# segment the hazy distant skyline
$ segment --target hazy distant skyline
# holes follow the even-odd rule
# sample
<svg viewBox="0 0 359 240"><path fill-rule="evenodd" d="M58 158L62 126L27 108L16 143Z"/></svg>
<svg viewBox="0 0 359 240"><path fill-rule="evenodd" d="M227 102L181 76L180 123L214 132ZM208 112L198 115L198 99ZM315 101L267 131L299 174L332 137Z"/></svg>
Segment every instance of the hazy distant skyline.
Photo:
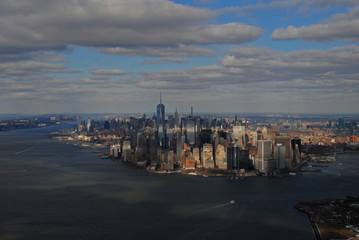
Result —
<svg viewBox="0 0 359 240"><path fill-rule="evenodd" d="M168 112L188 112L192 105L197 112L274 112L297 113L359 113L359 0L296 0L278 1L192 0L184 1L148 0L75 0L59 1L37 0L2 0L0 4L0 114L13 113L107 113L154 112L159 100L159 92L162 91L162 100Z"/></svg>

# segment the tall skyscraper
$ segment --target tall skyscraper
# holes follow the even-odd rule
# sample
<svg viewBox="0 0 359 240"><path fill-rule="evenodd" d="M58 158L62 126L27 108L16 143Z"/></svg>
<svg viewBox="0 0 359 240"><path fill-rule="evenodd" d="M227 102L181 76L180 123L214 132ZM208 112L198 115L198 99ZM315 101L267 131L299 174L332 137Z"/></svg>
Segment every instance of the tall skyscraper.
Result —
<svg viewBox="0 0 359 240"><path fill-rule="evenodd" d="M227 149L227 164L228 170L238 170L242 169L246 170L246 171L250 169L250 165L249 152L248 150L241 149L240 147L235 144L230 146Z"/></svg>
<svg viewBox="0 0 359 240"><path fill-rule="evenodd" d="M245 127L243 126L233 126L233 130L232 139L237 145L243 148L246 146L245 133Z"/></svg>
<svg viewBox="0 0 359 240"><path fill-rule="evenodd" d="M80 128L81 123L80 122L79 115L77 115L77 132L80 132L81 131Z"/></svg>
<svg viewBox="0 0 359 240"><path fill-rule="evenodd" d="M186 141L189 145L194 146L195 144L195 119L193 117L189 117L187 120L186 131L187 135L186 133L187 141Z"/></svg>
<svg viewBox="0 0 359 240"><path fill-rule="evenodd" d="M158 142L162 149L165 149L166 147L166 138L165 119L165 107L162 103L161 92L160 95L160 104L157 105L157 132Z"/></svg>
<svg viewBox="0 0 359 240"><path fill-rule="evenodd" d="M292 155L292 151L291 138L288 136L275 136L275 144L281 143L284 147L285 145L285 159L286 157L285 163L285 167L290 169L291 168L293 167Z"/></svg>
<svg viewBox="0 0 359 240"><path fill-rule="evenodd" d="M267 173L265 174L272 172L274 169L274 162L272 156L272 141L270 140L258 140L258 161L257 168L260 172Z"/></svg>
<svg viewBox="0 0 359 240"><path fill-rule="evenodd" d="M91 120L89 116L86 127L87 128L87 132L90 132L91 126Z"/></svg>
<svg viewBox="0 0 359 240"><path fill-rule="evenodd" d="M300 163L301 161L301 139L299 138L295 138L291 140L292 147L292 151L293 157L292 156L293 162L293 164L296 165Z"/></svg>
<svg viewBox="0 0 359 240"><path fill-rule="evenodd" d="M179 167L181 164L181 156L183 144L184 142L182 140L182 134L180 131L176 133L177 144L176 149L176 162Z"/></svg>
<svg viewBox="0 0 359 240"><path fill-rule="evenodd" d="M237 141L239 141L241 129L241 126L233 126L232 135L232 140L236 142Z"/></svg>
<svg viewBox="0 0 359 240"><path fill-rule="evenodd" d="M270 140L258 140L258 157L262 159L271 158L272 152L272 141Z"/></svg>
<svg viewBox="0 0 359 240"><path fill-rule="evenodd" d="M226 150L224 146L220 144L218 144L218 145L215 152L215 163L218 168L225 170L227 170L227 157Z"/></svg>
<svg viewBox="0 0 359 240"><path fill-rule="evenodd" d="M285 146L280 143L277 143L274 147L273 151L274 153L274 161L276 166L275 167L276 169L281 170L285 168Z"/></svg>
<svg viewBox="0 0 359 240"><path fill-rule="evenodd" d="M213 145L211 144L204 144L202 150L201 159L202 157L202 164L204 168L214 168L213 150Z"/></svg>
<svg viewBox="0 0 359 240"><path fill-rule="evenodd" d="M176 110L176 111L174 115L174 124L176 130L179 126L179 116L177 111L177 107Z"/></svg>

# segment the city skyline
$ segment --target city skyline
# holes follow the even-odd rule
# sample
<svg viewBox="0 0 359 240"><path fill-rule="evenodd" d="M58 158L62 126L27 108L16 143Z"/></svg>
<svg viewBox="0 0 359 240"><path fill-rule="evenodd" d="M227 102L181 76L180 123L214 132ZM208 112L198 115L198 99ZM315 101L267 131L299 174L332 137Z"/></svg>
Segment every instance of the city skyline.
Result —
<svg viewBox="0 0 359 240"><path fill-rule="evenodd" d="M313 113L326 114L337 113L350 114L358 112L359 73L358 69L359 51L359 2L351 0L323 0L257 1L181 0L171 1L163 0L73 1L59 2L40 0L5 0L0 3L0 29L2 33L0 40L0 114L19 113L112 113L153 112L159 101L159 95L162 90L162 100L168 112L188 112L192 105L195 112L222 113Z"/></svg>

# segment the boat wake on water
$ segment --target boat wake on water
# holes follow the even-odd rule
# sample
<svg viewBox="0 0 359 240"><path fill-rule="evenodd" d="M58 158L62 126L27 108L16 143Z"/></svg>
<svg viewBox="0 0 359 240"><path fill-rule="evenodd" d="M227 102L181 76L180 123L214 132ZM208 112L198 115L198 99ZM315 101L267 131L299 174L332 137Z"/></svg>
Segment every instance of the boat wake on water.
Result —
<svg viewBox="0 0 359 240"><path fill-rule="evenodd" d="M26 149L18 152L15 152L15 155L18 155L32 150L36 147L35 146L39 145L39 142L35 144L29 148Z"/></svg>

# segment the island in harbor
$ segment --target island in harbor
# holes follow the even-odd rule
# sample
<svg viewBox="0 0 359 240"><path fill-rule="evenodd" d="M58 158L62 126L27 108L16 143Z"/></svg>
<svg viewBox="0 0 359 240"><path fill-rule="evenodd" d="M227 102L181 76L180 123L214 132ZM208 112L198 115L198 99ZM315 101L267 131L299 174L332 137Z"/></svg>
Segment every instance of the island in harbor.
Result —
<svg viewBox="0 0 359 240"><path fill-rule="evenodd" d="M190 114L176 112L172 115L165 115L164 106L161 102L157 107L157 113L150 117L145 114L124 114L100 115L83 119L78 118L76 125L71 129L66 129L53 134L54 138L73 142L75 146L82 148L93 145L106 146L106 150L101 154L101 158L112 158L158 173L178 173L207 176L220 176L227 175L239 177L264 175L265 176L292 176L305 171L322 171L317 169L301 168L307 165L311 167L319 164L336 162L336 154L347 152L357 152L357 138L353 133L358 129L357 120L359 116L347 116L347 122L342 117L328 116L269 114L244 114L240 117L236 114L193 114L193 107Z"/></svg>

